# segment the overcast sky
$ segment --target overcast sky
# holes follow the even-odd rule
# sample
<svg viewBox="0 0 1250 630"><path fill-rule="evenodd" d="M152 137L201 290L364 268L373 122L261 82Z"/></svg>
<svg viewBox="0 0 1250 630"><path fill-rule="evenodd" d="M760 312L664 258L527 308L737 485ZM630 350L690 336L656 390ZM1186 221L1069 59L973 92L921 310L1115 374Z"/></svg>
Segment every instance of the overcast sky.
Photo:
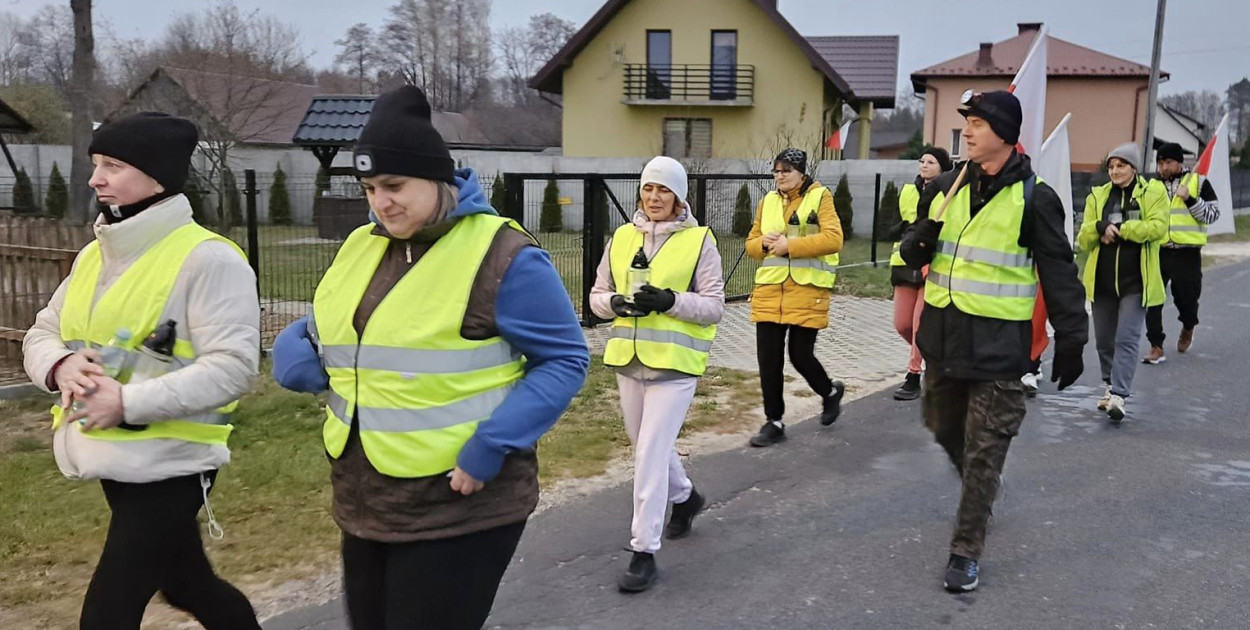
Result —
<svg viewBox="0 0 1250 630"><path fill-rule="evenodd" d="M977 49L979 41L1000 41L1016 34L1016 22L1044 21L1050 25L1052 36L1144 64L1149 64L1157 0L779 0L780 10L803 35L899 34L901 41L899 88L908 89L910 72ZM1250 74L1250 0L1171 0L1166 21L1162 68L1173 75L1161 88L1161 94L1197 89L1213 89L1222 93L1229 84ZM330 66L336 50L333 44L352 23L381 24L394 0L235 0L242 9L268 12L292 23L299 31L311 65L320 68ZM158 38L173 15L199 9L203 0L94 0L98 38L105 29L125 38ZM602 0L498 0L493 3L491 22L494 28L525 23L529 15L548 11L581 25L602 5ZM42 0L0 0L0 10L28 17L50 2Z"/></svg>

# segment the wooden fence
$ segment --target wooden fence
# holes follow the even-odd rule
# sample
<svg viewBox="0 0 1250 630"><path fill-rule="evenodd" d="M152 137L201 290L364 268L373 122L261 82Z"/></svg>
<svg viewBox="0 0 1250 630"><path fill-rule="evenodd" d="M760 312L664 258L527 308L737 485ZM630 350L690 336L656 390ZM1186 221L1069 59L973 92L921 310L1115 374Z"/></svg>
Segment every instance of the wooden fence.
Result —
<svg viewBox="0 0 1250 630"><path fill-rule="evenodd" d="M46 218L19 216L0 211L0 384L24 379L21 369L21 342L26 330L69 272L77 251L95 237L90 226L71 225L61 221Z"/></svg>

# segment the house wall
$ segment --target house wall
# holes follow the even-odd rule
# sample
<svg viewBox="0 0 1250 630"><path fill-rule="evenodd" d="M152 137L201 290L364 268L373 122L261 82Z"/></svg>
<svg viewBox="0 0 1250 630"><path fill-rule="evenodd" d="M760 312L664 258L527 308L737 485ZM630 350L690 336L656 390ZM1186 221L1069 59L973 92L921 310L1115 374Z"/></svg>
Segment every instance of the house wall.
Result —
<svg viewBox="0 0 1250 630"><path fill-rule="evenodd" d="M1147 98L1145 79L1096 79L1055 77L1048 80L1045 122L1046 133L1050 132L1066 113L1072 112L1069 133L1073 169L1077 171L1096 171L1110 150L1124 142L1141 142L1144 134ZM927 143L951 150L952 129L962 129L964 122L957 109L961 95L966 90L989 91L1006 89L1010 79L954 77L929 80L925 96L925 116L924 137Z"/></svg>
<svg viewBox="0 0 1250 630"><path fill-rule="evenodd" d="M628 3L564 70L563 148L566 156L620 157L661 154L663 148L662 127L664 118L710 118L712 122L712 156L716 158L746 158L774 154L785 145L797 145L811 152L821 147L825 101L824 79L798 47L750 0L635 0ZM753 107L624 105L624 64L646 64L646 33L648 29L672 30L673 64L710 64L712 30L738 30L738 64L755 66L754 103Z"/></svg>

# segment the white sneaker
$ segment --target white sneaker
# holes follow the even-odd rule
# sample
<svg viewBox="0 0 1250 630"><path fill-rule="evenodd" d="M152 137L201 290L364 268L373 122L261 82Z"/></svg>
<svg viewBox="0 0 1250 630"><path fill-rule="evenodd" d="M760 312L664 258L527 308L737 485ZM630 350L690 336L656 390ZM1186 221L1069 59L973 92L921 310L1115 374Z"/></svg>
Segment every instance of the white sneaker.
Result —
<svg viewBox="0 0 1250 630"><path fill-rule="evenodd" d="M1037 396L1038 388L1037 374L1027 373L1020 378L1023 385L1025 395L1029 397Z"/></svg>
<svg viewBox="0 0 1250 630"><path fill-rule="evenodd" d="M1097 409L1101 411L1106 411L1110 402L1111 397L1112 397L1110 385L1107 385L1104 392L1103 396L1099 400Z"/></svg>
<svg viewBox="0 0 1250 630"><path fill-rule="evenodd" d="M1122 397L1112 394L1109 399L1106 411L1112 423L1119 424L1124 418L1126 414L1125 407L1125 401Z"/></svg>

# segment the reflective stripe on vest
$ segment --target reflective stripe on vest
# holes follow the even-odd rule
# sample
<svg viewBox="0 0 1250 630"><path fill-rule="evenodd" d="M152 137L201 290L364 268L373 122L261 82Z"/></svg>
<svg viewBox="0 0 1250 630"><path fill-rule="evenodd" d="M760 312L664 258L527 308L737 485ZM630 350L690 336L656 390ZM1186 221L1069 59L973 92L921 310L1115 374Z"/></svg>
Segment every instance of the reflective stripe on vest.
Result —
<svg viewBox="0 0 1250 630"><path fill-rule="evenodd" d="M343 452L354 418L358 424L361 445L370 462L381 474L401 478L427 477L454 469L457 455L476 430L478 423L489 418L524 374L524 359L501 337L470 341L460 336L473 283L499 229L523 229L510 219L481 214L463 217L424 254L376 307L360 336L353 327L353 316L388 246L390 239L372 234L372 224L357 229L347 238L316 290L308 332L319 346L332 388L322 435L328 453L337 459Z"/></svg>
<svg viewBox="0 0 1250 630"><path fill-rule="evenodd" d="M898 201L901 220L913 224L917 221L920 192L913 182L905 185L900 189ZM891 266L905 266L905 262L900 255L900 242L894 242L890 262Z"/></svg>
<svg viewBox="0 0 1250 630"><path fill-rule="evenodd" d="M925 303L940 308L953 304L961 311L973 315L1013 321L1027 321L1032 318L1037 291L1037 281L1031 254L1018 244L1024 209L1024 182L1018 182L995 195L975 216L971 216L969 187L960 188L947 210L925 289Z"/></svg>
<svg viewBox="0 0 1250 630"><path fill-rule="evenodd" d="M628 365L636 358L644 365L653 369L672 370L698 376L705 372L711 346L717 330L715 325L704 326L675 318L663 313L653 313L643 317L619 317L613 320L613 327L604 352L605 365L620 367ZM690 290L705 239L715 237L707 227L690 227L671 233L649 262L651 270L650 284L658 288L681 292ZM644 243L644 235L630 222L615 230L608 254L614 285L618 293L627 293L629 267L635 254Z"/></svg>
<svg viewBox="0 0 1250 630"><path fill-rule="evenodd" d="M798 284L832 289L836 281L836 274L839 262L839 254L834 254L812 258L792 259L788 257L767 254L755 274L755 284L783 284L788 277ZM786 233L785 202L779 193L772 191L765 196L761 212L761 233ZM796 211L802 229L806 230L809 215L818 213L821 199L827 188L814 186L807 191Z"/></svg>
<svg viewBox="0 0 1250 630"><path fill-rule="evenodd" d="M1169 219L1169 234L1166 242L1189 246L1205 246L1208 241L1208 226L1195 219L1190 212L1186 203L1178 194L1171 197L1171 213ZM1195 173L1191 172L1182 176L1182 182L1187 186L1191 198L1199 199L1203 179Z"/></svg>
<svg viewBox="0 0 1250 630"><path fill-rule="evenodd" d="M125 328L135 333L123 348L127 356L134 356L147 335L162 321L173 318L166 311L172 290L187 256L202 242L213 240L228 244L244 259L243 252L233 242L194 223L188 223L172 231L147 250L96 300L95 296L103 263L98 241L90 242L83 250L68 281L64 304L60 313L60 333L67 347L76 351L91 347L102 347L114 340L117 330ZM157 439L175 439L190 442L225 446L233 427L228 422L230 413L238 406L236 401L223 407L184 417L164 419L145 425L139 431L119 428L89 431L82 434L93 439L112 441L135 441ZM172 370L182 369L194 363L197 356L189 339L179 338L174 342ZM58 406L52 409L54 430L62 424L65 414ZM187 334L187 322L178 322L180 334Z"/></svg>

